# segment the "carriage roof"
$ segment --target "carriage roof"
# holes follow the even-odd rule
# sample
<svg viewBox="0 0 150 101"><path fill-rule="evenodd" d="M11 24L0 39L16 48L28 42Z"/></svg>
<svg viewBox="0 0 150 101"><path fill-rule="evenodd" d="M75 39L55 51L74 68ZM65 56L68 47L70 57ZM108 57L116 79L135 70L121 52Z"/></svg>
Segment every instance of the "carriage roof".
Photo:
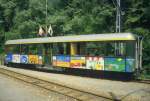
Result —
<svg viewBox="0 0 150 101"><path fill-rule="evenodd" d="M131 33L108 33L104 34L95 34L79 35L64 36L48 37L34 38L22 39L10 40L6 41L5 45L18 44L28 44L43 43L50 43L65 42L85 42L100 41L131 41L136 40L136 35L135 35Z"/></svg>

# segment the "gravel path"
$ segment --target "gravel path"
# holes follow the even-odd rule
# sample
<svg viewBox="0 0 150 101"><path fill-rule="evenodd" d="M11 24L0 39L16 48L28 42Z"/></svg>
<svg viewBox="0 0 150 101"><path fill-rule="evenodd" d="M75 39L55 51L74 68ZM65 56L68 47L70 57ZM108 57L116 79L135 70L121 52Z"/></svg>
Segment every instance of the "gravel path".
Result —
<svg viewBox="0 0 150 101"><path fill-rule="evenodd" d="M51 73L47 73L34 71L21 69L14 68L2 67L1 65L1 68L3 68L15 71L21 73L33 76L34 77L42 79L48 81L56 83L70 87L77 89L79 89L85 91L90 92L103 96L111 98L114 97L118 99L120 99L126 101L130 100L135 101L150 101L150 84L146 84L131 82L113 81L111 80L97 79L85 77L74 76L68 75L59 74Z"/></svg>
<svg viewBox="0 0 150 101"><path fill-rule="evenodd" d="M14 79L4 75L0 74L0 101L76 101L72 99L59 94L57 94L53 92L51 92L47 90L34 86L30 84L28 84L19 80Z"/></svg>

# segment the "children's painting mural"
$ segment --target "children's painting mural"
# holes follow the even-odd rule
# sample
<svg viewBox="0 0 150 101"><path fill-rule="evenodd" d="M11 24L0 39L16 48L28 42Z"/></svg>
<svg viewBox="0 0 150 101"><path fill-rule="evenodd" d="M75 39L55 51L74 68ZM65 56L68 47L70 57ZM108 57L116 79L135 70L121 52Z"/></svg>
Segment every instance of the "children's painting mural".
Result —
<svg viewBox="0 0 150 101"><path fill-rule="evenodd" d="M70 64L71 68L85 68L86 64L85 59L85 57L77 56L73 56L72 55Z"/></svg>
<svg viewBox="0 0 150 101"><path fill-rule="evenodd" d="M61 55L56 55L58 56L53 56L52 61L52 65L55 66L62 67L79 68L84 69L101 70L109 71L126 72L132 72L134 71L135 63L135 59L129 58L121 58L107 57L91 56L86 57L82 56L77 56ZM7 63L10 62L16 63L31 64L43 64L43 57L39 55L26 55L12 54L8 54L5 56L5 60Z"/></svg>
<svg viewBox="0 0 150 101"><path fill-rule="evenodd" d="M11 62L12 62L12 54L7 54L5 57L5 62L8 62L6 63Z"/></svg>
<svg viewBox="0 0 150 101"><path fill-rule="evenodd" d="M121 58L105 58L104 62L105 60L105 70L108 71L114 71L125 72L125 59Z"/></svg>
<svg viewBox="0 0 150 101"><path fill-rule="evenodd" d="M30 64L38 64L38 55L29 55L29 60L28 60Z"/></svg>
<svg viewBox="0 0 150 101"><path fill-rule="evenodd" d="M70 67L70 56L59 55L57 56L53 56L53 66L67 67Z"/></svg>
<svg viewBox="0 0 150 101"><path fill-rule="evenodd" d="M104 58L102 57L87 57L86 60L86 69L90 69L99 70L104 70Z"/></svg>
<svg viewBox="0 0 150 101"><path fill-rule="evenodd" d="M15 63L20 63L20 55L18 54L13 54L12 58L12 62Z"/></svg>
<svg viewBox="0 0 150 101"><path fill-rule="evenodd" d="M126 72L133 72L134 71L135 63L135 59L126 59Z"/></svg>
<svg viewBox="0 0 150 101"><path fill-rule="evenodd" d="M38 56L38 64L43 64L43 60L42 56Z"/></svg>
<svg viewBox="0 0 150 101"><path fill-rule="evenodd" d="M28 62L28 55L21 55L20 58L21 63L23 63L27 64Z"/></svg>

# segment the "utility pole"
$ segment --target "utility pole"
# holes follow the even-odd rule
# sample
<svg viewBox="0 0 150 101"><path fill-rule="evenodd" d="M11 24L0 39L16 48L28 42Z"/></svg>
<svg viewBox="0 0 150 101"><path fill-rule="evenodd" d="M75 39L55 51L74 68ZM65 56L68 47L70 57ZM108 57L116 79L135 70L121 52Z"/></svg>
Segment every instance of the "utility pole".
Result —
<svg viewBox="0 0 150 101"><path fill-rule="evenodd" d="M120 33L121 31L121 7L120 0L116 0L116 5L115 3L116 9L116 33ZM121 55L123 53L122 46L123 48L123 44L121 43L115 43L115 54L117 55ZM114 2L114 0L113 0L113 4Z"/></svg>
<svg viewBox="0 0 150 101"><path fill-rule="evenodd" d="M46 13L45 18L45 23L46 27L45 25L46 29L45 27L46 37L48 32L47 31L47 0L44 2L46 2L46 6L45 7L46 10L45 15Z"/></svg>
<svg viewBox="0 0 150 101"><path fill-rule="evenodd" d="M116 10L116 32L119 33L120 33L121 29L121 9L120 0L116 0L117 3L116 8L117 12Z"/></svg>

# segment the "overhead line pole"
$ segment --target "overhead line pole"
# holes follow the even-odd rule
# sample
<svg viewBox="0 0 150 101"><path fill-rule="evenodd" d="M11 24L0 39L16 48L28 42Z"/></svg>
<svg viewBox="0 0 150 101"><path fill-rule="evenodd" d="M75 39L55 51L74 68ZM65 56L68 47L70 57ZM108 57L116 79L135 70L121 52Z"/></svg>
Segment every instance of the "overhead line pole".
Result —
<svg viewBox="0 0 150 101"><path fill-rule="evenodd" d="M120 5L120 0L115 0L117 1L117 5L115 6L117 6L116 10L117 8L116 21L116 32L119 33L121 32L121 13L120 8L121 10Z"/></svg>
<svg viewBox="0 0 150 101"><path fill-rule="evenodd" d="M115 5L116 9L116 33L120 33L121 31L121 7L120 0L116 0L116 5L114 1L114 0L112 0L114 5ZM121 49L123 45L122 43L118 43L120 44L116 43L115 46L115 50L116 50L115 54L118 55L118 54L122 54L122 49Z"/></svg>
<svg viewBox="0 0 150 101"><path fill-rule="evenodd" d="M46 31L45 29L46 33L46 37L47 35L47 30L48 32L47 27L47 0L45 1L46 3L46 14L45 19Z"/></svg>

